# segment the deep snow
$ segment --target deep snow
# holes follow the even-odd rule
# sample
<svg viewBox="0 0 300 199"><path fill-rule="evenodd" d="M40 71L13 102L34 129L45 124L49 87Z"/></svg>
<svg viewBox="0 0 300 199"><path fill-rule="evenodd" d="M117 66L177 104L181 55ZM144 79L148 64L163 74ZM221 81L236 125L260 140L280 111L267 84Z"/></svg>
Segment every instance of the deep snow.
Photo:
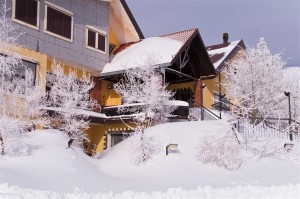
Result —
<svg viewBox="0 0 300 199"><path fill-rule="evenodd" d="M29 133L25 140L29 149L28 156L14 157L1 157L0 172L0 198L83 198L91 197L102 198L209 198L300 198L299 192L300 184L300 173L299 166L300 159L299 142L294 142L295 146L291 152L287 153L283 151L279 154L258 160L249 159L243 169L233 172L202 164L195 159L198 143L208 135L223 136L227 131L227 124L225 120L215 121L170 123L156 126L148 129L147 133L158 137L162 146L162 151L145 164L137 166L133 164L129 153L130 143L130 138L113 147L108 151L98 154L96 158L91 158L83 153L77 148L66 149L68 137L57 130L46 130ZM175 143L179 145L180 154L165 155L165 146L170 143ZM287 142L285 139L282 143Z"/></svg>

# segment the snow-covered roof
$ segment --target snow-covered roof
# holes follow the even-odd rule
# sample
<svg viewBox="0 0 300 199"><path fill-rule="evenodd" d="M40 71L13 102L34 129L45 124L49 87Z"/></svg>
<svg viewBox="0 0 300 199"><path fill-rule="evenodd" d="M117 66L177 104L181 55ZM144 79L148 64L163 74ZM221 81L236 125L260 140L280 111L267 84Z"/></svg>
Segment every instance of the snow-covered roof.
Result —
<svg viewBox="0 0 300 199"><path fill-rule="evenodd" d="M151 66L164 65L168 65L183 45L183 43L173 39L168 38L156 37L152 37L145 39L140 42L132 44L132 45L115 55L111 62L106 64L103 69L100 76L106 76L112 74L120 73L120 71L123 71L129 68L135 68L145 64L145 63L150 62Z"/></svg>
<svg viewBox="0 0 300 199"><path fill-rule="evenodd" d="M105 114L96 112L90 110L86 110L73 108L72 110L76 111L79 114L85 115L93 117L102 118L107 118L107 116ZM61 112L65 112L66 110L65 108L57 107L43 107L44 110L47 110Z"/></svg>
<svg viewBox="0 0 300 199"><path fill-rule="evenodd" d="M207 50L213 64L215 68L215 69L219 68L219 67L226 59L230 54L239 44L242 40L238 40L238 41L231 42L227 44L224 44L212 46L207 47Z"/></svg>

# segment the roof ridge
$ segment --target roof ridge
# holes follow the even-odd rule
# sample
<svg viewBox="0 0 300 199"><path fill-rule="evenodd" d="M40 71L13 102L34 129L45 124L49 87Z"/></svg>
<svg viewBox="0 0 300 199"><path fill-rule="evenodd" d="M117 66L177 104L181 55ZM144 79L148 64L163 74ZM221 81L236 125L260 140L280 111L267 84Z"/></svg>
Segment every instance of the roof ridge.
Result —
<svg viewBox="0 0 300 199"><path fill-rule="evenodd" d="M228 42L228 45L226 46L220 47L223 48L227 47L232 43L237 42L237 44L241 42L242 40L241 38L240 40L236 40L234 41ZM217 44L206 46L206 50L207 49L211 47L219 46L226 45L223 43L219 43L221 44Z"/></svg>
<svg viewBox="0 0 300 199"><path fill-rule="evenodd" d="M162 35L158 36L159 37L163 37L177 34L184 32L191 31L193 31L191 30L195 31L198 29L196 28L190 28L192 29L188 29L175 32Z"/></svg>

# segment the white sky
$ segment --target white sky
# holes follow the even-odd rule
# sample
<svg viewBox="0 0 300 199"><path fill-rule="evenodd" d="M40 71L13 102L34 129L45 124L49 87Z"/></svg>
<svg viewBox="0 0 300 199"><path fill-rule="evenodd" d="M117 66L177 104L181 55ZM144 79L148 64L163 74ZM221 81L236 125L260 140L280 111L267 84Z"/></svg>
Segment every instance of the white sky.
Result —
<svg viewBox="0 0 300 199"><path fill-rule="evenodd" d="M283 57L286 61L288 66L300 66L300 0L126 0L145 37L157 36L186 29L194 28L198 28L206 46L222 43L222 32L229 32L229 41L243 39L247 46L253 48L258 42L260 37L264 37L273 54L283 52Z"/></svg>

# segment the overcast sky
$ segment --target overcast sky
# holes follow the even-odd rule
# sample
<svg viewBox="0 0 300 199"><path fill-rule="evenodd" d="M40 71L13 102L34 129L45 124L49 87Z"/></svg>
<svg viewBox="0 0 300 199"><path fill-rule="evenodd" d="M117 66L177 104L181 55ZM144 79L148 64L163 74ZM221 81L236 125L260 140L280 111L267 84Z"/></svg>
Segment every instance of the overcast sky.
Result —
<svg viewBox="0 0 300 199"><path fill-rule="evenodd" d="M264 37L272 53L283 53L282 57L287 62L286 66L300 66L300 0L126 0L145 37L151 37L192 28L198 28L206 46L222 43L222 32L229 32L229 41L233 41L243 39L247 47L255 47L260 37Z"/></svg>

